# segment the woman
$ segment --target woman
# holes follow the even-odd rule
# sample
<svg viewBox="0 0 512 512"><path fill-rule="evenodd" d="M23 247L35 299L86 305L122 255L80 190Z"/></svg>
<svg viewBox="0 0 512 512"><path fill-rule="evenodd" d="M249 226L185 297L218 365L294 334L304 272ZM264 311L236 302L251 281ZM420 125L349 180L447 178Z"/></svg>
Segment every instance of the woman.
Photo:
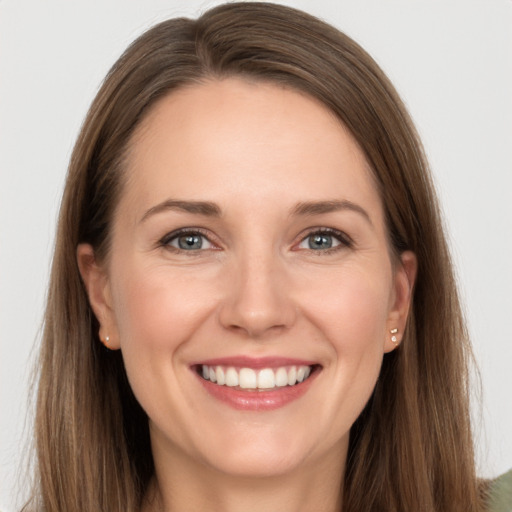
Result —
<svg viewBox="0 0 512 512"><path fill-rule="evenodd" d="M114 65L92 106L73 153L62 205L46 315L37 411L37 446L40 487L35 501L45 510L344 510L428 511L485 510L475 475L467 396L467 362L470 353L434 193L420 143L406 111L390 83L370 57L345 35L306 14L274 4L228 4L208 11L197 20L175 19L158 25L139 38Z"/></svg>

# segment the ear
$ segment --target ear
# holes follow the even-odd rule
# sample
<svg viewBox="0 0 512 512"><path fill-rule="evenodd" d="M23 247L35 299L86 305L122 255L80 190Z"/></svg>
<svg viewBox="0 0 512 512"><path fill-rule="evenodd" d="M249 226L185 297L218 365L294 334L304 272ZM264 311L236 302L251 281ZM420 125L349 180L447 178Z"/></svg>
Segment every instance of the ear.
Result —
<svg viewBox="0 0 512 512"><path fill-rule="evenodd" d="M80 273L86 289L91 307L100 325L98 336L105 346L112 350L120 349L118 332L112 305L112 296L108 276L105 268L97 262L93 247L89 244L79 244L77 248L77 261Z"/></svg>
<svg viewBox="0 0 512 512"><path fill-rule="evenodd" d="M404 331L406 326L413 295L413 291L417 273L417 259L415 254L411 251L405 251L400 255L400 260L396 266L394 276L394 284L391 307L387 321L387 331L385 335L384 352L390 352L396 348L402 341ZM391 340L393 336L397 339L395 341Z"/></svg>

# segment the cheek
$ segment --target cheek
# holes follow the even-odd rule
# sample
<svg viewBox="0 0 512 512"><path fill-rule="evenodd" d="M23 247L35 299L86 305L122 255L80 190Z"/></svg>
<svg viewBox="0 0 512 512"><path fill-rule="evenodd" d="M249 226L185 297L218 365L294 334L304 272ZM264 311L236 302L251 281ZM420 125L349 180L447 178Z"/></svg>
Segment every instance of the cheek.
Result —
<svg viewBox="0 0 512 512"><path fill-rule="evenodd" d="M338 410L343 412L338 419L331 418L333 426L341 422L346 429L358 416L372 393L380 371L384 351L390 289L391 282L386 273L361 273L357 272L345 273L332 275L330 292L323 299L319 296L311 302L310 319L320 329L329 346L330 354L327 370L332 378L332 392L340 406Z"/></svg>
<svg viewBox="0 0 512 512"><path fill-rule="evenodd" d="M124 355L127 351L139 353L142 358L146 352L151 353L162 351L176 350L191 333L200 326L209 312L208 304L213 304L210 298L207 275L203 280L191 279L187 272L172 272L162 264L151 267L139 265L125 266L125 271L121 271L114 283L114 311L122 348Z"/></svg>
<svg viewBox="0 0 512 512"><path fill-rule="evenodd" d="M187 343L197 330L204 327L210 314L209 305L214 303L204 280L190 279L186 272L173 272L164 265L138 265L125 261L119 266L113 281L113 299L115 316L125 368L132 390L149 417L160 424L171 425L175 436L185 436L179 425L187 425L185 419L178 421L182 411L191 407L183 402L183 393L175 392L183 386L183 373L188 371L188 366L182 365Z"/></svg>
<svg viewBox="0 0 512 512"><path fill-rule="evenodd" d="M331 272L328 280L322 288L317 281L316 291L310 302L310 312L312 321L323 330L336 351L340 354L347 352L364 352L374 346L382 351L389 310L391 279L391 273L384 268L369 272L354 268Z"/></svg>

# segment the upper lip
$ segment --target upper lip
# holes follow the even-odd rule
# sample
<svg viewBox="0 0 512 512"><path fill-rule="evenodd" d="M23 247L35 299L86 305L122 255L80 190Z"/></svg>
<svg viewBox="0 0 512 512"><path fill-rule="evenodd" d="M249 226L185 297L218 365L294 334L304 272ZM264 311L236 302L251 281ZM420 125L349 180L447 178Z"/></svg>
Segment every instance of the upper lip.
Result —
<svg viewBox="0 0 512 512"><path fill-rule="evenodd" d="M234 356L230 357L225 357L202 360L191 365L194 366L202 365L211 366L226 366L258 369L265 368L277 368L285 366L310 366L319 364L315 361L287 357L275 356L257 357L243 356Z"/></svg>

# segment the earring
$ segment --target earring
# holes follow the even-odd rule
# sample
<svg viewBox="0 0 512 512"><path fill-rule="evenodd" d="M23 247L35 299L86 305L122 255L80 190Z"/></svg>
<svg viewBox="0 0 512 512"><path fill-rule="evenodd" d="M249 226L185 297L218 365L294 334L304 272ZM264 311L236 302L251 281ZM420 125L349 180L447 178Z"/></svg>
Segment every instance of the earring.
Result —
<svg viewBox="0 0 512 512"><path fill-rule="evenodd" d="M396 334L398 333L398 329L396 328L394 328L390 330L391 336L391 340L395 346L398 346L398 340Z"/></svg>
<svg viewBox="0 0 512 512"><path fill-rule="evenodd" d="M103 339L100 335L100 340L103 345L108 349L110 348L109 346L110 338L111 337L107 336L104 338Z"/></svg>

